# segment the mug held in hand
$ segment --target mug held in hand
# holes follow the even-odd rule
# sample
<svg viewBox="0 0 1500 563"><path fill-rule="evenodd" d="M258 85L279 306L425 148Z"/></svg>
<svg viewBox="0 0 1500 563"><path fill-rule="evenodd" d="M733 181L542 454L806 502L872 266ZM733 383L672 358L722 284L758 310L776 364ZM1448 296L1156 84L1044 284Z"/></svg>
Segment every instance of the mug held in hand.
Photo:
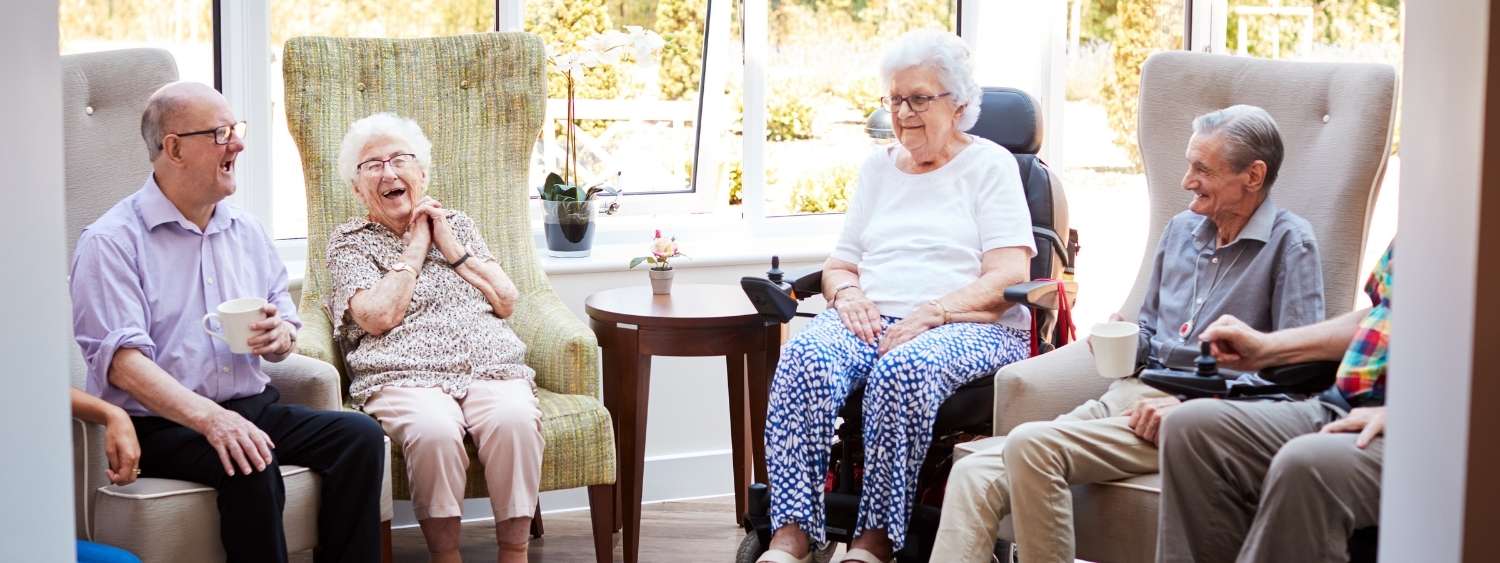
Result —
<svg viewBox="0 0 1500 563"><path fill-rule="evenodd" d="M233 353L250 353L251 349L247 341L252 335L251 325L265 318L265 314L260 309L268 303L264 298L241 298L224 302L217 306L216 312L207 314L202 319L204 331L210 335L225 342ZM215 320L223 332L216 332L210 328L209 319Z"/></svg>

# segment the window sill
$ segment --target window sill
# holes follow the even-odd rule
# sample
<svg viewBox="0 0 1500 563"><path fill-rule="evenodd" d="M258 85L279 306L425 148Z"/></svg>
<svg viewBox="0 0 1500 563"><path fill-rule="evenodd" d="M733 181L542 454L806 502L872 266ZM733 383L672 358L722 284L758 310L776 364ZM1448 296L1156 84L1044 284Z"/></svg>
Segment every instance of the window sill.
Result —
<svg viewBox="0 0 1500 563"><path fill-rule="evenodd" d="M782 263L821 261L828 256L835 241L835 236L759 238L738 237L721 234L711 238L695 240L678 238L686 256L672 260L673 267L680 270L745 265L759 265L769 269L771 256L779 256ZM563 258L547 256L544 244L537 249L543 269L549 276L627 271L630 260L645 253L649 243L613 243L594 246L590 256L578 258Z"/></svg>
<svg viewBox="0 0 1500 563"><path fill-rule="evenodd" d="M685 257L673 260L674 268L685 270L731 266L757 265L769 269L771 256L779 256L783 264L821 262L830 254L843 223L843 215L773 217L760 221L749 221L717 215L663 215L607 217L599 225L591 255L587 257L565 258L547 256L545 242L540 229L533 229L534 247L544 272L550 276L588 274L626 271L630 260L647 252L655 229L660 228L664 235L676 237ZM300 291L305 273L307 252L306 239L277 240L277 248L289 274L289 287ZM532 221L538 225L541 219L535 216Z"/></svg>

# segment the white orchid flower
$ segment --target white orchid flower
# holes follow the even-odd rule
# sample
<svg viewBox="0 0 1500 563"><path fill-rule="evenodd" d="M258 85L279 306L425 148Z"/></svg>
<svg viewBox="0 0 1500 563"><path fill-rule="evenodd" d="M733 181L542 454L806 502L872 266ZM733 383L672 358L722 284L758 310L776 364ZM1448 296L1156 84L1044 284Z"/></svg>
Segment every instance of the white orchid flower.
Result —
<svg viewBox="0 0 1500 563"><path fill-rule="evenodd" d="M632 42L637 60L642 61L650 60L655 58L656 54L660 52L665 42L661 36L653 31L646 30L639 33L632 34Z"/></svg>
<svg viewBox="0 0 1500 563"><path fill-rule="evenodd" d="M579 53L564 53L553 58L553 64L560 71L566 74L572 74L582 71L585 67Z"/></svg>
<svg viewBox="0 0 1500 563"><path fill-rule="evenodd" d="M599 53L592 51L584 51L577 54L580 65L584 68L590 68L598 66L603 62Z"/></svg>

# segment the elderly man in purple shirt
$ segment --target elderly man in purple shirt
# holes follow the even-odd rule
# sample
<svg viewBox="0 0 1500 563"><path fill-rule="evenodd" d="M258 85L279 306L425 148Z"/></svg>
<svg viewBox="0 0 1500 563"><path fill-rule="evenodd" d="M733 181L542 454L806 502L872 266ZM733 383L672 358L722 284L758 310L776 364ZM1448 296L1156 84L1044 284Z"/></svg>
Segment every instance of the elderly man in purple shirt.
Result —
<svg viewBox="0 0 1500 563"><path fill-rule="evenodd" d="M295 351L295 332L301 325L287 291L287 274L262 226L223 201L235 191L234 165L243 147L244 128L219 92L200 84L175 82L152 94L142 119L142 133L154 171L140 190L118 203L83 232L74 257L71 280L75 333L88 364L87 391L128 411L140 438L140 475L205 483L217 489L222 543L229 561L284 561L288 558L281 516L286 497L279 464L306 465L322 476L316 561L373 561L379 558L379 502L383 457L382 429L370 418L357 413L320 411L278 403L279 394L260 367L260 361L279 362ZM224 301L246 297L265 298L264 319L251 325L250 353L233 353L225 343L206 335L199 321Z"/></svg>

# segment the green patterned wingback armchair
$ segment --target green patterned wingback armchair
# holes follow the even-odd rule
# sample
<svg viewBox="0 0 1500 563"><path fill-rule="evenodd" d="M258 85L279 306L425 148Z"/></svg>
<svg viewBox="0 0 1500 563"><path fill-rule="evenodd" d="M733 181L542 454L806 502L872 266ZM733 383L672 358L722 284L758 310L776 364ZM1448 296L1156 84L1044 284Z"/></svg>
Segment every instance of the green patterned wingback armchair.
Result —
<svg viewBox="0 0 1500 563"><path fill-rule="evenodd" d="M449 207L470 215L522 295L509 322L528 347L526 362L536 370L545 444L541 489L545 491L588 486L601 562L610 560L613 485L616 475L614 442L609 413L602 405L596 337L563 303L549 284L536 256L529 219L527 177L530 151L543 126L546 92L544 47L538 37L522 33L485 33L421 39L295 38L286 42L284 54L285 99L290 131L300 150L305 175L309 226L307 268L301 304L305 326L299 336L299 352L337 365L348 383L342 355L333 337L326 301L330 282L324 254L331 229L366 211L336 171L337 151L347 128L353 121L378 112L394 112L417 121L433 143L429 192ZM489 496L470 440L470 460L466 498ZM410 499L402 451L396 449L392 469L396 499Z"/></svg>

